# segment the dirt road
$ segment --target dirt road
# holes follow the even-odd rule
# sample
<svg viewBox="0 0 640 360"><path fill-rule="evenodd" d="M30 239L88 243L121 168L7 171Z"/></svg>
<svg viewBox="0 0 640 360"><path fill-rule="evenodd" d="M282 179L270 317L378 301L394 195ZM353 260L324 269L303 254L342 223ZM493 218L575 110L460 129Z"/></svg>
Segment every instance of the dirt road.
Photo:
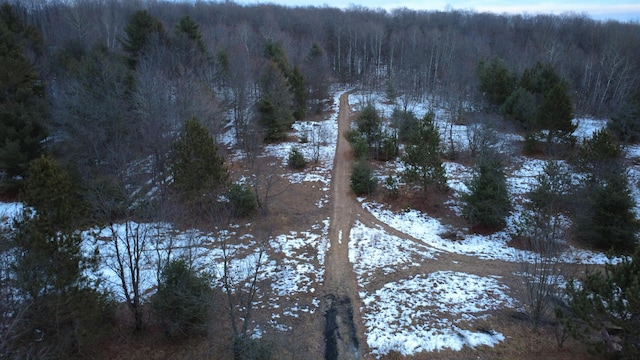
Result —
<svg viewBox="0 0 640 360"><path fill-rule="evenodd" d="M350 173L353 161L352 151L350 145L342 135L349 128L350 120L350 111L347 92L340 97L340 104L338 118L338 137L334 162L331 190L333 208L331 218L330 233L330 247L326 257L325 299L325 359L357 359L361 358L362 349L363 329L359 312L356 278L348 258L348 247L349 233L354 221L354 216L359 206L350 188Z"/></svg>

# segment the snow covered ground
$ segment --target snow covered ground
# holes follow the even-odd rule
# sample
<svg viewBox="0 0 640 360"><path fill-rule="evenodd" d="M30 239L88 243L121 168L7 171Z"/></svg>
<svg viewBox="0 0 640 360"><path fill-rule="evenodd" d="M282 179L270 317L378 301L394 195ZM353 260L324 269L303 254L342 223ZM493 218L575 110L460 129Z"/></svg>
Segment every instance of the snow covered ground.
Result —
<svg viewBox="0 0 640 360"><path fill-rule="evenodd" d="M469 233L468 229L456 229L443 225L440 220L415 210L394 212L381 204L361 199L361 206L381 222L407 236L401 237L390 234L381 227L370 227L359 221L354 224L349 237L349 256L358 280L367 343L376 357L394 350L408 356L419 352L446 349L458 350L465 346L493 345L505 340L505 335L491 329L479 329L475 324L496 310L519 307L518 301L510 297L508 289L501 278L454 271L440 271L402 277L425 262L436 261L446 252L488 260L496 260L512 263L535 256L531 252L515 249L507 245L514 231L514 223L523 209L516 207L505 230L486 236ZM232 237L237 240L229 248L231 277L237 285L247 280L258 259L262 262L260 279L269 284L255 305L273 312L269 324L272 328L283 331L290 330L286 318L317 311L320 302L318 291L324 280L324 259L330 244L328 239L329 219L318 219L311 228L273 236L266 244L268 248L263 257L259 257L261 245L248 224L236 225L207 234L196 231L177 231L167 224L116 224L111 228L85 232L86 252L98 246L106 260L99 271L106 279L105 286L122 297L121 282L114 271L114 240L127 241L127 226L150 236L145 254L142 284L147 297L151 294L158 275L157 262L170 256L188 256L197 267L208 271L220 280L224 255L217 243ZM316 206L321 207L327 205L337 137L338 98L344 90L335 90L333 115L322 121L297 122L290 137L296 140L266 147L263 155L275 158L273 165L285 168L291 147L297 147L311 163L303 172L285 171L283 177L291 183L311 182L315 184L325 193ZM527 193L545 162L519 156L511 162L508 182L510 191L517 196ZM456 162L446 162L445 167L453 197L445 204L459 214L462 193L468 191L465 182L472 177L472 169ZM569 247L559 260L568 263L601 264L609 260L602 254ZM374 94L356 94L349 97L355 111L367 101L373 101L384 116L390 116L392 105L383 105L383 96ZM447 127L446 111L424 104L410 105L418 118L430 110L436 112L436 121L443 134ZM579 119L576 134L581 140L606 124L603 120ZM0 203L0 218L5 225L23 209L19 203ZM460 148L467 146L469 130L465 125L455 125L449 133ZM640 200L640 191L636 185L640 179L640 170L634 166L630 171L633 195ZM514 134L503 134L502 142L509 143L523 140ZM630 157L640 156L640 146L626 149ZM226 143L233 144L233 135L230 131L220 138ZM313 294L311 303L302 303L297 296ZM452 233L461 240L453 241L441 236ZM397 171L402 164L396 161L387 166ZM255 329L256 335L266 329Z"/></svg>
<svg viewBox="0 0 640 360"><path fill-rule="evenodd" d="M358 221L350 232L349 257L356 273L364 308L362 309L366 331L367 343L377 357L393 350L407 356L423 351L437 351L443 349L459 350L464 346L493 345L505 339L504 335L490 329L472 330L474 322L488 316L491 310L522 307L517 300L508 296L508 287L496 276L483 277L469 273L446 271L415 275L386 283L372 290L370 284L374 281L383 281L384 276L405 270L426 261L437 261L439 253L446 252L488 260L494 260L515 263L535 257L536 253L512 248L508 244L516 230L516 223L524 208L515 205L505 230L488 235L471 234L467 229L458 229L445 226L437 219L413 209L394 213L382 204L359 199L363 208L381 222L407 235L405 239L391 235L380 228L369 228ZM544 168L545 161L520 156L510 160L508 183L510 193L515 197L521 197L531 189L537 176ZM433 111L443 139L449 136L458 149L467 148L469 133L479 128L448 124L446 111L434 108L425 103L409 105L419 119L428 111ZM452 199L446 203L456 214L461 215L461 195L468 191L465 184L472 176L472 169L457 162L445 162L448 184L453 193ZM609 259L603 254L569 247L558 258L559 263L602 264L620 259ZM350 96L352 106L357 109L369 101L373 102L381 113L388 115L392 113L392 105L386 104L382 95L368 94L359 96ZM578 127L575 134L580 142L607 124L605 120L576 119ZM501 148L524 139L514 134L501 134ZM393 162L385 167L390 172L401 171L401 163ZM640 179L640 170L630 168L630 177ZM636 199L640 198L636 179L632 186ZM452 233L460 240L452 241L441 236ZM640 154L640 148L628 151Z"/></svg>

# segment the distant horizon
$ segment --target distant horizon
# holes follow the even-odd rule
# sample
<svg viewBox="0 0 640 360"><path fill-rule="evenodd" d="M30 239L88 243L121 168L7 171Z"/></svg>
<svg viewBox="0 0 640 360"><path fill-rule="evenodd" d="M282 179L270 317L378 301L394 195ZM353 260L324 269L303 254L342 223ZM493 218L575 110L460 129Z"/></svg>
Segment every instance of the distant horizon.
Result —
<svg viewBox="0 0 640 360"><path fill-rule="evenodd" d="M338 0L324 0L323 4L316 1L306 0L247 0L236 3L249 5L258 4L274 4L293 7L298 6L335 7L333 8L347 9L354 6L360 6L370 9L383 9L389 12L393 10L404 8L417 11L470 11L480 13L493 13L499 15L529 15L533 16L542 14L557 15L569 14L584 15L595 20L603 21L614 20L622 22L640 22L640 3L627 0L621 0L606 4L590 0L569 0L562 2L555 0L540 1L528 0L515 4L511 1L501 0L493 0L481 3L465 0L457 0L451 1L441 0L426 2L414 0L399 2L388 0L369 0L366 5L357 3Z"/></svg>

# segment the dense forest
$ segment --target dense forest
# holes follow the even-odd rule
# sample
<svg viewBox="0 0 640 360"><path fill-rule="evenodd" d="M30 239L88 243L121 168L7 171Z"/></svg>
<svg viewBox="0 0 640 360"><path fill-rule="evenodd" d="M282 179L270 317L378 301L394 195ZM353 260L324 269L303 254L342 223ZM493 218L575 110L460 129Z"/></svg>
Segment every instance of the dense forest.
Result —
<svg viewBox="0 0 640 360"><path fill-rule="evenodd" d="M127 328L142 338L149 323L160 324L168 338L206 334L211 309L206 306L211 297L227 298L225 352L207 355L211 358L266 358L276 351L250 337L247 329L256 283L249 283L247 298L242 298L225 276L221 289L212 289L207 274L195 271L187 259L166 257L166 263L157 264L159 284L149 306L135 270L142 265L146 229L138 226L115 231L115 223L169 222L180 228L225 227L231 220L253 216L263 228L265 242L272 234L268 226L279 185L257 155L265 145L283 141L296 120L319 118L329 109L335 87L383 93L406 110L410 103L426 102L446 110L457 123L470 114L499 114L528 135L543 129L531 152L542 156L557 155L556 142L575 130L571 122L574 115L619 120L578 150L561 148L580 157L578 164L584 172L621 174L623 166L610 166L620 154L616 144L640 141L640 23L601 22L580 14L554 15L502 15L464 11L416 11L404 8L388 11L353 6L344 10L326 7L287 7L270 4L241 5L230 2L179 2L106 0L34 1L5 2L0 9L0 191L4 201L17 201L26 205L21 216L3 229L1 269L0 358L91 358L118 341L115 329L123 329L122 312L131 313ZM415 119L414 132L383 139L366 127L367 108L350 140L356 152L358 141L365 142L364 161L372 150L377 161L398 156L397 140L406 142L402 159L411 171L405 179L426 190L447 184L441 162L432 160L445 157L432 118ZM619 186L621 196L606 203L608 214L620 211L618 231L597 238L590 227L575 230L592 246L631 254L637 242L637 228L624 175L600 181L607 186L596 189L604 198ZM82 251L84 229L108 229L115 242L113 270L122 280L124 302L114 306L113 297L97 290L99 279L87 275L99 265L101 252ZM504 218L481 219L496 209L465 209L465 218L474 226L501 227ZM352 185L357 194L369 194L375 185L363 160L354 171L363 177ZM291 169L305 168L306 160L293 148L288 164ZM253 182L240 182L240 168L255 175ZM502 197L499 212L509 212L509 199ZM231 128L234 138L230 146L222 140ZM242 154L242 161L227 161L236 150ZM498 165L487 161L481 168L492 172ZM616 242L598 243L607 236L616 236Z"/></svg>

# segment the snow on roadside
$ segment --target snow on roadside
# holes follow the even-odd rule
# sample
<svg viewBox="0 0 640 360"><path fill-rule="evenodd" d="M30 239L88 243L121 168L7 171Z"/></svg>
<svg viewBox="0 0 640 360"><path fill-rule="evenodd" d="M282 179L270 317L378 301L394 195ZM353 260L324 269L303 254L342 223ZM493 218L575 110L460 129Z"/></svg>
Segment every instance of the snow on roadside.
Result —
<svg viewBox="0 0 640 360"><path fill-rule="evenodd" d="M361 292L364 309L363 320L367 329L367 343L377 357L387 354L392 350L408 356L424 351L438 351L444 349L460 350L464 346L474 347L482 345L492 346L505 339L504 335L490 329L483 331L471 331L464 328L477 320L489 315L490 311L516 307L516 301L505 294L506 286L502 284L494 277L483 277L459 272L441 271L425 275L419 275L411 278L389 283L372 293Z"/></svg>
<svg viewBox="0 0 640 360"><path fill-rule="evenodd" d="M461 231L445 226L438 220L413 209L408 211L400 212L393 212L385 208L380 203L362 202L362 206L380 221L385 223L397 230L415 238L436 249L479 258L485 260L499 260L509 262L519 262L527 259L532 260L537 255L530 251L519 250L511 247L507 243L512 239L508 230L499 231L489 235L465 234ZM568 263L601 264L620 261L616 259L611 260L604 254L571 247L560 256L559 261ZM454 232L457 237L463 240L451 240L442 238L442 234Z"/></svg>

